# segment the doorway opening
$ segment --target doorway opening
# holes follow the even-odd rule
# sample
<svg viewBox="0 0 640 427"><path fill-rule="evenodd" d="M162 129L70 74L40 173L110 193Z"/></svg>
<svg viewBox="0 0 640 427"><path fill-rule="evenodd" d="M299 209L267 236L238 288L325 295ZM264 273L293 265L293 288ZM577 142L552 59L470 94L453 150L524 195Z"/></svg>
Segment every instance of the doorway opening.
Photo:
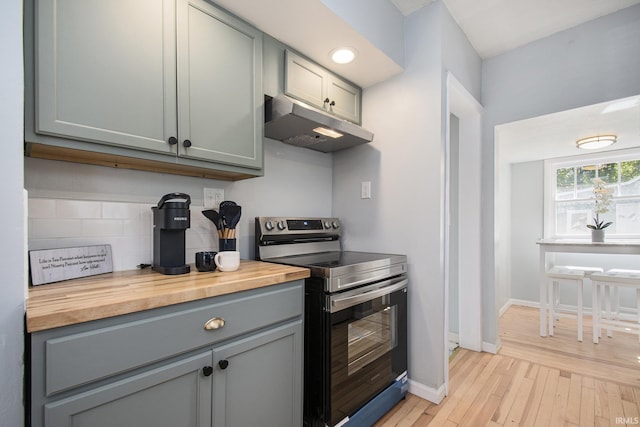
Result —
<svg viewBox="0 0 640 427"><path fill-rule="evenodd" d="M447 73L446 96L445 177L444 225L445 315L445 395L448 391L449 350L459 347L477 351L482 351L481 273L480 253L481 241L481 127L482 107L475 99L451 73Z"/></svg>

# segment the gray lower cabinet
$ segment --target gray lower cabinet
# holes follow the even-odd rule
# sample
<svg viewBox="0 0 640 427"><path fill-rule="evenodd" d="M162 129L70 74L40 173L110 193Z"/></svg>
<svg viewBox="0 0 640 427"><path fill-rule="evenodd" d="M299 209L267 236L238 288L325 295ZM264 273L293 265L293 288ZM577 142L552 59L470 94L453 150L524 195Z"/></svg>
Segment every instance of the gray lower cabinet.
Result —
<svg viewBox="0 0 640 427"><path fill-rule="evenodd" d="M156 161L164 156L164 162L215 168L217 164L245 168L249 174L259 175L263 166L262 141L263 104L262 81L262 32L203 0L138 0L134 1L92 0L27 0L25 16L33 15L33 22L26 20L27 71L32 68L34 88L27 88L26 106L27 142ZM68 155L71 160L83 157ZM27 76L27 87L33 81ZM227 168L230 172L243 170Z"/></svg>
<svg viewBox="0 0 640 427"><path fill-rule="evenodd" d="M44 426L102 427L130 426L185 427L192 427L211 425L211 394L212 376L203 376L202 371L204 366L211 366L212 355L210 350L200 354L186 358L104 386L44 405Z"/></svg>
<svg viewBox="0 0 640 427"><path fill-rule="evenodd" d="M280 427L284 426L299 427L302 419L301 406L297 404L294 410L283 410L301 398L302 394L301 388L302 378L290 373L302 373L301 359L296 357L296 350L302 343L301 323L296 323L214 349L214 358L218 372L214 380L213 423L214 427L237 426L267 426ZM260 384L269 384L268 388L256 386Z"/></svg>
<svg viewBox="0 0 640 427"><path fill-rule="evenodd" d="M32 427L188 427L192 426L241 427L251 426L298 427L302 424L303 281L297 281L270 287L145 311L107 319L29 334L30 370L28 416ZM212 319L223 319L223 325L206 331L203 324Z"/></svg>

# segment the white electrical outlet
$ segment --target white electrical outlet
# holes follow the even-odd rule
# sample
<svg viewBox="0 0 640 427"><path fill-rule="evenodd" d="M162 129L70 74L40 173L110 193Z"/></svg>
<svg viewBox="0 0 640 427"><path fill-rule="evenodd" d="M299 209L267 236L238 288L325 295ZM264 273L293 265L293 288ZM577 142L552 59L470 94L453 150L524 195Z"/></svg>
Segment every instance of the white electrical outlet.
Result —
<svg viewBox="0 0 640 427"><path fill-rule="evenodd" d="M220 204L224 199L224 189L210 188L204 188L204 208L209 209L218 208Z"/></svg>
<svg viewBox="0 0 640 427"><path fill-rule="evenodd" d="M369 181L365 181L361 182L361 199L371 199L371 182Z"/></svg>

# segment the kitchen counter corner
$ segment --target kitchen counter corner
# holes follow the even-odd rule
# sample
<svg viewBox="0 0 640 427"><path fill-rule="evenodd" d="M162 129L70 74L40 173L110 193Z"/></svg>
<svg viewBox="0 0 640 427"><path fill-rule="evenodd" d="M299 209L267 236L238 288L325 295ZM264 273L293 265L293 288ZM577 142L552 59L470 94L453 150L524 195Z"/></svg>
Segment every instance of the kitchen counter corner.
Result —
<svg viewBox="0 0 640 427"><path fill-rule="evenodd" d="M310 277L309 269L257 261L243 260L238 270L233 272L199 272L192 266L191 273L179 275L164 275L148 269L117 272L34 287L30 287L26 304L26 322L27 332L34 332L151 309L284 283Z"/></svg>

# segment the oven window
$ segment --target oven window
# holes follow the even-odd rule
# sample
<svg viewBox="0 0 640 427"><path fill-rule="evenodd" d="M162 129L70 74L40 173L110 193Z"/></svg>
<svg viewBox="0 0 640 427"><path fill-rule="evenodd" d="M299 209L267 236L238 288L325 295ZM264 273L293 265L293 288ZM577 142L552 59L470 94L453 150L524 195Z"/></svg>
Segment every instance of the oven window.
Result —
<svg viewBox="0 0 640 427"><path fill-rule="evenodd" d="M396 322L397 316L396 306L388 306L384 307L370 307L367 312L361 313L356 312L356 318L359 313L363 317L355 320L348 324L348 375L350 376L367 365L383 356L397 346ZM362 305L361 308L368 306ZM374 302L383 302L379 300Z"/></svg>

